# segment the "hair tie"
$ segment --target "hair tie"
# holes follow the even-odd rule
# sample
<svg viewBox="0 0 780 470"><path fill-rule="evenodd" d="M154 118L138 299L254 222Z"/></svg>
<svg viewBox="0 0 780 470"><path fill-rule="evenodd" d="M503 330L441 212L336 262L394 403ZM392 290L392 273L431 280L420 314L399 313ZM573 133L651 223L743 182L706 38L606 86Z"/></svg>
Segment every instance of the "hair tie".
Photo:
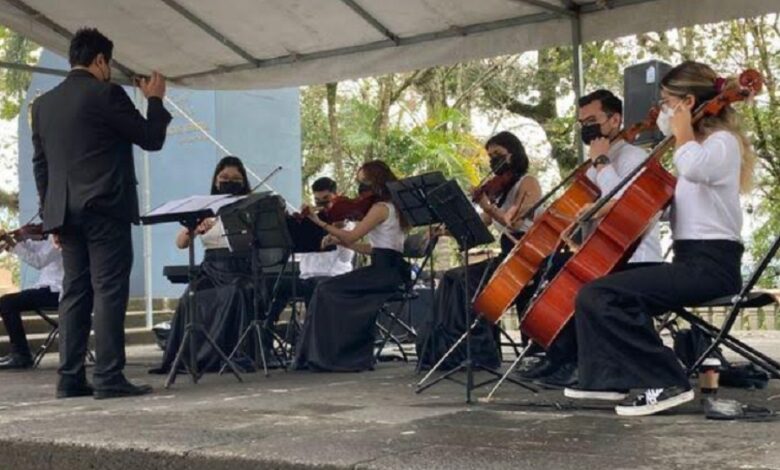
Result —
<svg viewBox="0 0 780 470"><path fill-rule="evenodd" d="M722 77L719 77L715 79L714 83L714 87L715 91L719 94L723 91L724 88L726 83L726 79Z"/></svg>

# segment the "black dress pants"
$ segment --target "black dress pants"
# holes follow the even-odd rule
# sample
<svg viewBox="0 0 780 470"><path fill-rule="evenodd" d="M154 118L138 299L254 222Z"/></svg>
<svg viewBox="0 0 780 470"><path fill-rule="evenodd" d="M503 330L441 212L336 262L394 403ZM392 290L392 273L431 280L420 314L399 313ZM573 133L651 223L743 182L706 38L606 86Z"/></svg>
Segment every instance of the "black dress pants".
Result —
<svg viewBox="0 0 780 470"><path fill-rule="evenodd" d="M738 242L722 240L687 240L674 242L674 262L615 273L587 284L577 296L575 313L580 387L591 390L621 390L675 387L689 388L688 377L673 351L664 345L653 324L653 317L677 308L699 304L712 299L737 293L741 287L740 264L743 247Z"/></svg>
<svg viewBox="0 0 780 470"><path fill-rule="evenodd" d="M51 291L47 286L42 288L30 289L0 297L0 313L8 335L12 353L27 356L31 355L21 316L22 312L41 309L56 309L58 305L59 293Z"/></svg>
<svg viewBox="0 0 780 470"><path fill-rule="evenodd" d="M64 270L63 292L59 310L60 328L60 364L59 371L63 387L85 381L85 358L91 329L94 329L96 360L93 377L95 387L108 386L125 380L122 373L126 362L124 326L129 294L129 280L133 256L130 223L120 221L98 214L85 212L78 214L68 214L66 225L60 231Z"/></svg>

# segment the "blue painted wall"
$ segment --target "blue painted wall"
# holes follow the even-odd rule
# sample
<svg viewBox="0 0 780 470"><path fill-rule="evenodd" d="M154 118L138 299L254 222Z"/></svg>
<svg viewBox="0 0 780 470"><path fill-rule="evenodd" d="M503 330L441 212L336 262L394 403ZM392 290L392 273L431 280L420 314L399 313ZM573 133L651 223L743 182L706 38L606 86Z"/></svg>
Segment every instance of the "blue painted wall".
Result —
<svg viewBox="0 0 780 470"><path fill-rule="evenodd" d="M237 91L197 91L168 87L169 97L228 150L243 159L248 169L262 177L278 165L284 168L269 183L297 208L301 199L301 168L299 98L297 89ZM192 124L168 106L174 116L163 151L148 154L148 182L145 177L144 152L137 148L135 154L141 204L153 208L169 200L196 194L208 194L214 167L224 153ZM152 297L177 297L183 289L180 285L171 285L162 275L162 267L169 264L186 264L186 252L176 249L173 242L179 227L174 224L151 226L151 248L147 255L151 257ZM37 197L32 172L32 149L27 102L20 113L19 135L20 220L27 221L37 210ZM131 284L131 297L141 297L145 294L143 228L135 227L133 233L135 255ZM57 85L63 78L35 73L27 96L33 98ZM68 69L67 60L47 51L42 54L40 66L62 69ZM31 269L25 267L22 271L22 285L29 285L38 275ZM127 89L131 97L136 97L134 89ZM146 200L147 183L150 197Z"/></svg>

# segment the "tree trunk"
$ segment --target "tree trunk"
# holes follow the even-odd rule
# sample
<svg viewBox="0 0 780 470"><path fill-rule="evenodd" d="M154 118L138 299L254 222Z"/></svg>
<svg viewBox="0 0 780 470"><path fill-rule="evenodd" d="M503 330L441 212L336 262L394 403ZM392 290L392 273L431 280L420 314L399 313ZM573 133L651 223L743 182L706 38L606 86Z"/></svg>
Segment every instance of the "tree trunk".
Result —
<svg viewBox="0 0 780 470"><path fill-rule="evenodd" d="M337 97L338 82L326 83L327 114L329 127L331 154L333 165L334 163L335 178L339 187L343 188L347 187L347 182L344 173L344 160L339 131L338 126L338 121L336 105Z"/></svg>

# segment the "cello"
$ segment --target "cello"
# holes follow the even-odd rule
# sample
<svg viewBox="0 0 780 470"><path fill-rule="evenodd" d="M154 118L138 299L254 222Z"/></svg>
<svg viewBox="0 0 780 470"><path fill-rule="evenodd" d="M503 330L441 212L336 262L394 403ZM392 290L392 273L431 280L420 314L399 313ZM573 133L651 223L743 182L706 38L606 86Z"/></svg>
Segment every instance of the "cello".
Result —
<svg viewBox="0 0 780 470"><path fill-rule="evenodd" d="M552 203L534 222L532 226L516 244L512 250L498 267L475 300L474 309L493 323L497 322L534 276L544 260L555 251L561 236L584 207L595 202L601 193L585 174L591 166L591 161L585 161L523 215L524 218L533 213L562 186L573 180L573 182L559 198ZM621 132L618 137L632 143L638 134L654 127L658 110L652 112L642 121Z"/></svg>
<svg viewBox="0 0 780 470"><path fill-rule="evenodd" d="M630 173L606 196L579 217L575 225L579 225L590 220L609 200L625 187L625 191L599 222L594 230L580 247L572 246L575 253L531 304L521 322L520 330L547 350L574 314L576 297L580 289L587 283L611 273L619 264L630 256L632 249L658 213L671 203L677 179L661 165L660 158L675 144L675 136L666 136L653 150L643 164ZM745 100L761 90L763 83L758 71L748 69L739 76L739 88L726 89L714 98L700 105L693 114L691 122L695 123L706 116L717 115L724 108L732 103Z"/></svg>

